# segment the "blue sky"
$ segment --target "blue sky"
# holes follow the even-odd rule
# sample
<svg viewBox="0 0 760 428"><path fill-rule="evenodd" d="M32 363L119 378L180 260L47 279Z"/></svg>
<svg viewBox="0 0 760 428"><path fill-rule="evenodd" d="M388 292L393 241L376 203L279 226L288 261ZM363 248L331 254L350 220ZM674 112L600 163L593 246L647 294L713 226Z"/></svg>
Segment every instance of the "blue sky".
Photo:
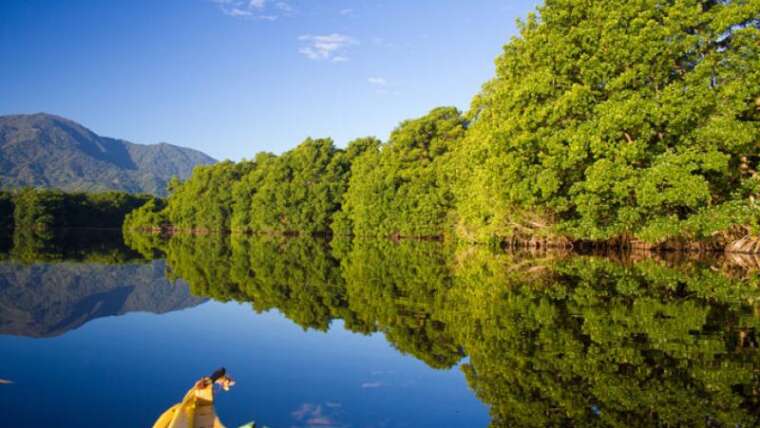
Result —
<svg viewBox="0 0 760 428"><path fill-rule="evenodd" d="M198 149L220 159L252 158L259 151L283 152L308 137L332 137L340 147L355 137L374 135L384 139L401 120L420 116L436 106L453 105L466 110L473 95L494 72L493 60L516 31L515 20L534 10L538 1L476 0L124 0L6 0L0 6L0 114L47 112L71 118L100 134L146 144L164 141Z"/></svg>

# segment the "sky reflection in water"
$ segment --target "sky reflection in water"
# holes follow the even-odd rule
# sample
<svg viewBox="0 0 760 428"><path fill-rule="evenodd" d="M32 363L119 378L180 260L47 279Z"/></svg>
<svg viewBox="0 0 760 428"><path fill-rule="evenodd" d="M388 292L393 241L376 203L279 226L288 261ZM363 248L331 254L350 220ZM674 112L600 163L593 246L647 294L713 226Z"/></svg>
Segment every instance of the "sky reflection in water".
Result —
<svg viewBox="0 0 760 428"><path fill-rule="evenodd" d="M0 408L10 427L54 426L63 427L105 426L114 427L148 426L167 407L179 400L195 379L219 366L226 366L238 382L231 392L219 395L217 409L228 428L253 420L274 427L395 427L446 426L457 421L459 426L486 426L488 419L487 410L468 390L464 377L457 368L446 371L433 370L414 358L402 355L391 347L380 334L365 336L345 331L341 321L335 321L328 333L305 331L275 312L256 314L246 304L209 302L197 307L161 315L138 313L98 319L60 337L46 339L0 336L0 352L4 361L0 378L12 380L13 384L0 386Z"/></svg>

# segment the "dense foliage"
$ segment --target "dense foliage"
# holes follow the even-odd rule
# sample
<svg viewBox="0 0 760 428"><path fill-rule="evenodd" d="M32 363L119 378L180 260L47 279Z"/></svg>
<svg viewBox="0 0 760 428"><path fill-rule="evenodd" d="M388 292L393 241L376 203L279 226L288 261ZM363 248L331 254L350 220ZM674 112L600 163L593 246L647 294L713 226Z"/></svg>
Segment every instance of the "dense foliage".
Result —
<svg viewBox="0 0 760 428"><path fill-rule="evenodd" d="M342 235L431 237L441 235L453 205L452 178L449 164L454 145L464 137L465 120L455 108L440 108L419 119L403 122L392 134L388 143L384 144L374 138L361 138L349 143L345 149L336 148L331 139L308 139L294 149L277 156L261 152L253 160L234 163L228 161L211 166L198 167L187 181L170 183L171 194L165 208L154 202L134 213L125 225L126 229L172 228L187 231L226 231L308 235L331 233Z"/></svg>
<svg viewBox="0 0 760 428"><path fill-rule="evenodd" d="M760 293L757 274L727 265L725 260L700 259L691 261L641 260L551 255L541 258L535 256L494 253L483 247L454 248L434 241L357 240L353 242L289 239L215 235L207 237L175 236L159 244L172 278L184 278L195 293L217 299L249 302L256 311L276 309L302 327L326 330L334 319L343 319L345 328L363 334L381 331L392 345L435 368L448 369L460 363L472 389L490 407L493 427L524 426L700 426L753 426L760 423L758 338Z"/></svg>
<svg viewBox="0 0 760 428"><path fill-rule="evenodd" d="M11 197L13 205L13 217L15 229L48 230L55 228L72 227L107 228L120 228L124 221L125 216L130 212L142 206L153 197L145 195L137 195L118 192L94 193L67 193L57 190L34 189L26 188L13 193Z"/></svg>
<svg viewBox="0 0 760 428"><path fill-rule="evenodd" d="M521 36L511 41L497 61L497 77L487 84L472 104L472 122L458 172L466 177L460 191L459 210L464 234L480 240L485 236L561 234L580 239L639 239L656 243L675 238L704 239L733 225L754 225L759 213L754 200L760 190L756 171L760 157L757 151L760 133L760 4L757 0L605 1L549 0L521 26Z"/></svg>
<svg viewBox="0 0 760 428"><path fill-rule="evenodd" d="M166 209L166 219L175 227L188 230L229 230L232 212L232 184L238 181L252 164L246 162L236 163L225 161L215 165L197 167L190 178L181 184L177 182L170 183L171 194Z"/></svg>
<svg viewBox="0 0 760 428"><path fill-rule="evenodd" d="M169 185L171 194L165 206L159 201L152 201L131 215L125 225L126 230L161 228L171 228L183 231L229 231L277 234L321 234L330 233L341 206L351 172L352 161L366 152L378 146L379 142L372 138L362 138L349 143L347 149L337 149L331 139L313 139L309 138L297 147L278 156L261 152L253 160L236 163L228 161L209 166L197 167L192 176L184 182L174 181Z"/></svg>
<svg viewBox="0 0 760 428"><path fill-rule="evenodd" d="M450 157L455 145L465 136L465 120L455 108L438 108L421 118L403 122L391 135L388 143L376 147L357 159L354 165L343 207L345 216L353 227L353 233L358 236L375 236L428 237L440 235L444 229L448 215L453 206L453 196L451 186L453 178L449 174Z"/></svg>
<svg viewBox="0 0 760 428"><path fill-rule="evenodd" d="M154 197L143 195L136 195L116 192L100 193L66 193L58 190L30 189L26 188L12 193L0 193L0 251L11 252L15 258L26 261L49 260L59 259L63 248L76 248L79 243L72 241L82 234L69 234L70 228L105 229L119 229L128 213L144 205ZM121 242L121 236L117 234L116 239Z"/></svg>
<svg viewBox="0 0 760 428"><path fill-rule="evenodd" d="M330 140L309 140L280 156L261 154L251 161L200 168L190 180L176 187L166 209L144 221L143 226L157 226L156 219L180 228L304 234L332 231L340 235L411 237L439 237L452 231L463 240L499 242L504 240L603 241L619 244L683 248L697 241L721 250L739 238L758 234L760 183L758 177L760 122L760 2L756 0L646 0L632 3L619 0L548 0L520 26L522 33L507 44L496 63L496 75L475 98L465 120L455 108L438 108L421 118L402 122L385 144L373 139L359 140L345 150L336 149Z"/></svg>
<svg viewBox="0 0 760 428"><path fill-rule="evenodd" d="M168 219L164 211L166 207L166 200L153 197L151 197L147 202L138 208L133 210L126 215L122 227L125 230L141 230L144 228L160 228L169 225Z"/></svg>
<svg viewBox="0 0 760 428"><path fill-rule="evenodd" d="M12 195L11 193L7 192L0 191L0 236L4 235L9 231L13 229L13 223L14 211L15 207Z"/></svg>
<svg viewBox="0 0 760 428"><path fill-rule="evenodd" d="M294 233L312 234L326 232L330 230L334 214L339 210L347 176L351 166L346 151L337 149L331 139L308 139L292 150L288 151L277 157L264 155L256 158L255 167L243 180L235 184L235 192L238 197L235 201L235 230L285 234Z"/></svg>
<svg viewBox="0 0 760 428"><path fill-rule="evenodd" d="M37 190L28 188L18 192L13 196L14 204L14 225L16 229L50 229L58 227L64 227L69 220L65 217L66 211L64 193L56 190Z"/></svg>

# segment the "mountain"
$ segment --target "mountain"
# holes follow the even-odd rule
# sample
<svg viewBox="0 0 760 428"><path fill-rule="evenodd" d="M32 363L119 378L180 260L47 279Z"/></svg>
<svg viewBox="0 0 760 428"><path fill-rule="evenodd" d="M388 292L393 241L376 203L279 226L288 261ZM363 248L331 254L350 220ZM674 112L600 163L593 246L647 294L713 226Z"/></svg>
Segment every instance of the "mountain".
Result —
<svg viewBox="0 0 760 428"><path fill-rule="evenodd" d="M77 328L96 318L121 315L132 312L147 312L160 314L197 306L207 299L191 296L187 285L179 281L173 284L164 278L165 266L164 261L158 261L117 265L67 262L26 264L10 261L0 262L0 335L14 335L30 337L51 337L60 335Z"/></svg>
<svg viewBox="0 0 760 428"><path fill-rule="evenodd" d="M79 124L64 118L48 114L0 116L0 186L7 188L27 186L59 188L70 191L95 191L116 190L136 193L143 192L165 196L168 182L174 175L183 179L189 176L195 166L216 163L214 159L199 151L163 143L152 145L135 144L127 141L100 136Z"/></svg>

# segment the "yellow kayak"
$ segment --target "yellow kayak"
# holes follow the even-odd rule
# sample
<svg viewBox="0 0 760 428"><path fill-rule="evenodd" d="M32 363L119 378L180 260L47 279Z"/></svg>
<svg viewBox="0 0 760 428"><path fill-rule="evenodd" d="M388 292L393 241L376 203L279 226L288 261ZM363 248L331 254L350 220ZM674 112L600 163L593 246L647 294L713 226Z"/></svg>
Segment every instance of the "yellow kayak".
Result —
<svg viewBox="0 0 760 428"><path fill-rule="evenodd" d="M214 385L219 384L225 391L235 383L226 374L225 369L220 369L210 376L200 379L186 394L182 401L176 404L163 413L154 424L152 428L225 428L215 413L214 403Z"/></svg>

